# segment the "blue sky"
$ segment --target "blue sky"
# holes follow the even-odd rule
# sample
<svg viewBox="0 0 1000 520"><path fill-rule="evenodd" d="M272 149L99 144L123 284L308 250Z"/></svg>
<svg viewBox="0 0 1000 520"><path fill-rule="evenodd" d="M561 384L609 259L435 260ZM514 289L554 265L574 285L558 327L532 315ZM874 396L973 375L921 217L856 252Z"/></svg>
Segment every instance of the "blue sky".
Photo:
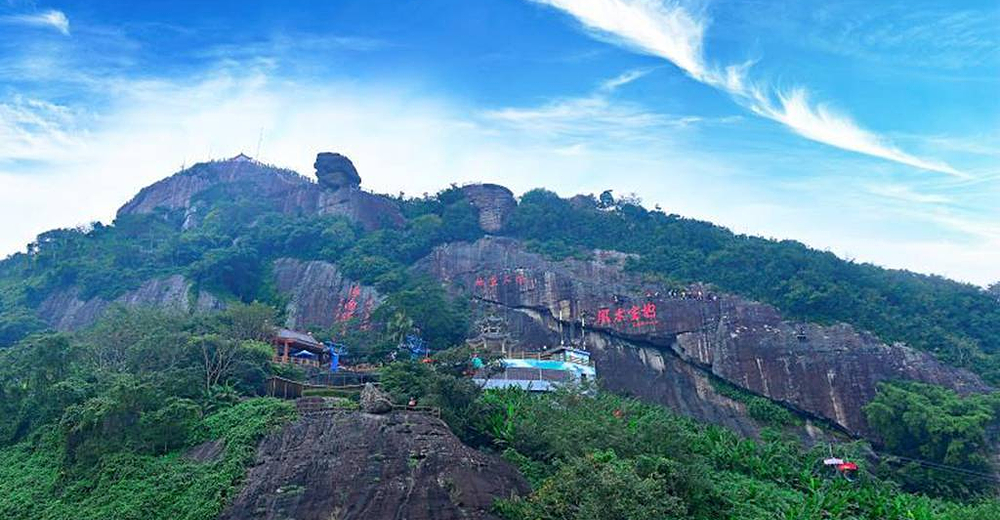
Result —
<svg viewBox="0 0 1000 520"><path fill-rule="evenodd" d="M115 209L138 189L192 162L244 153L309 174L316 151L340 151L355 160L367 188L381 192L431 193L452 182L493 181L521 192L541 185L565 195L612 190L637 193L649 206L722 224L742 233L798 240L844 257L984 284L1000 278L1000 8L995 1L844 1L476 0L373 0L309 2L0 2L0 255L19 250L40 231L112 218Z"/></svg>

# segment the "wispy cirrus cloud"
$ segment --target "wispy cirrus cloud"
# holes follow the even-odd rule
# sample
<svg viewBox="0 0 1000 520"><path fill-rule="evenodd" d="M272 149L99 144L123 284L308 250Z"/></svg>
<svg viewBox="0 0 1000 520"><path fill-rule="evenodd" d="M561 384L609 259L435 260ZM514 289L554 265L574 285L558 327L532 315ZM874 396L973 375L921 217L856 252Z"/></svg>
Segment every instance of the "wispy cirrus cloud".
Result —
<svg viewBox="0 0 1000 520"><path fill-rule="evenodd" d="M75 116L70 109L64 106L36 99L16 96L8 101L0 103L0 162L21 160L32 161L52 158L76 142L75 131Z"/></svg>
<svg viewBox="0 0 1000 520"><path fill-rule="evenodd" d="M978 9L961 9L959 5L942 4L934 8L916 8L909 2L887 2L874 5L870 3L830 2L810 11L808 22L814 29L807 37L809 42L827 52L893 66L905 65L930 68L943 75L954 74L956 70L990 64L1000 64L1000 9L995 2L991 7L988 2Z"/></svg>
<svg viewBox="0 0 1000 520"><path fill-rule="evenodd" d="M623 86L633 82L649 74L653 70L650 68L646 68L644 69L637 69L629 70L613 78L607 80L601 83L600 88L601 91L609 93L614 91Z"/></svg>
<svg viewBox="0 0 1000 520"><path fill-rule="evenodd" d="M947 204L952 202L952 198L944 195L933 193L925 193L917 191L907 185L893 184L875 184L866 187L867 191L872 194L887 199L895 200L906 203L927 204Z"/></svg>
<svg viewBox="0 0 1000 520"><path fill-rule="evenodd" d="M651 110L639 103L616 99L614 95L618 89L648 75L653 68L629 70L602 82L591 92L583 96L559 98L538 106L524 107L508 107L483 111L481 115L490 124L497 124L542 137L560 137L573 140L574 144L563 149L578 151L583 147L582 139L594 143L612 138L619 141L646 142L666 138L663 133L656 134L653 130L681 129L697 124L726 124L738 120L740 116L710 117L666 114Z"/></svg>
<svg viewBox="0 0 1000 520"><path fill-rule="evenodd" d="M713 65L705 59L703 49L705 31L709 22L705 15L690 10L679 2L668 0L530 0L557 8L571 15L596 37L633 50L663 58L673 63L693 79L728 93L735 101L757 115L778 122L802 137L838 148L888 160L926 170L962 177L968 176L945 163L915 156L896 147L883 137L858 125L849 116L839 113L827 105L811 101L808 91L803 87L781 90L751 81L748 76L752 61L724 66Z"/></svg>
<svg viewBox="0 0 1000 520"><path fill-rule="evenodd" d="M70 33L70 24L68 18L62 11L56 10L48 10L35 13L17 14L0 17L0 22L11 24L16 24L46 28L52 28L63 34L68 36Z"/></svg>

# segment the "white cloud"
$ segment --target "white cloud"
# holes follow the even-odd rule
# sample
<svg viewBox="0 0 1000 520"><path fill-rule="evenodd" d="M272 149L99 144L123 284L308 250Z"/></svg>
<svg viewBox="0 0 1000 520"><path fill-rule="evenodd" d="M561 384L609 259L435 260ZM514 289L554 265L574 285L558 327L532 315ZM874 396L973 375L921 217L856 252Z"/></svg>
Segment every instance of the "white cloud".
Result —
<svg viewBox="0 0 1000 520"><path fill-rule="evenodd" d="M701 49L706 22L690 13L676 2L647 0L531 0L564 10L575 17L596 36L641 52L666 58L696 79L702 80L707 75Z"/></svg>
<svg viewBox="0 0 1000 520"><path fill-rule="evenodd" d="M805 138L835 147L892 161L922 169L962 177L966 176L945 163L920 158L899 150L880 136L859 126L849 117L837 113L823 104L810 104L806 90L800 87L785 91L772 91L768 87L749 83L747 77L751 62L719 68L708 63L703 54L704 33L708 23L706 18L690 11L681 3L668 0L531 0L558 8L572 15L596 36L631 49L667 59L696 80L729 93L739 103L760 116L779 122Z"/></svg>
<svg viewBox="0 0 1000 520"><path fill-rule="evenodd" d="M868 192L883 198L894 200L907 203L924 204L947 204L953 202L952 198L944 195L919 192L908 186L897 184L876 184L865 187Z"/></svg>
<svg viewBox="0 0 1000 520"><path fill-rule="evenodd" d="M848 117L837 113L822 104L810 104L807 92L800 87L778 94L779 105L755 96L749 105L754 112L781 123L806 138L843 149L889 160L926 170L935 171L961 177L968 177L945 163L923 159L904 152L885 142L883 138L858 126Z"/></svg>
<svg viewBox="0 0 1000 520"><path fill-rule="evenodd" d="M49 10L36 13L11 15L0 17L0 22L12 23L38 27L51 28L56 30L67 37L70 33L70 26L68 18L63 12L56 10Z"/></svg>
<svg viewBox="0 0 1000 520"><path fill-rule="evenodd" d="M650 73L652 69L636 69L627 71L615 77L601 83L599 90L605 93L611 93L623 86L631 83L645 76Z"/></svg>
<svg viewBox="0 0 1000 520"><path fill-rule="evenodd" d="M10 102L0 103L0 160L38 160L52 158L74 144L75 138L71 135L76 117L67 107L29 98L15 97Z"/></svg>
<svg viewBox="0 0 1000 520"><path fill-rule="evenodd" d="M593 141L592 146L612 140L648 143L670 139L670 135L663 133L697 124L727 124L738 120L739 116L709 118L690 115L672 115L656 112L638 103L613 98L616 90L647 75L653 69L635 69L601 82L593 92L584 96L559 98L539 106L523 107L509 107L485 111L482 115L490 124L506 126L520 132L528 132L537 136L589 139ZM581 149L578 143L566 148L577 152Z"/></svg>
<svg viewBox="0 0 1000 520"><path fill-rule="evenodd" d="M511 107L483 112L484 118L521 130L549 136L586 137L602 132L606 138L613 137L619 139L652 139L653 135L644 131L679 121L648 110L638 105L621 102L613 102L601 96L588 96L584 97L560 99L537 107L519 108Z"/></svg>

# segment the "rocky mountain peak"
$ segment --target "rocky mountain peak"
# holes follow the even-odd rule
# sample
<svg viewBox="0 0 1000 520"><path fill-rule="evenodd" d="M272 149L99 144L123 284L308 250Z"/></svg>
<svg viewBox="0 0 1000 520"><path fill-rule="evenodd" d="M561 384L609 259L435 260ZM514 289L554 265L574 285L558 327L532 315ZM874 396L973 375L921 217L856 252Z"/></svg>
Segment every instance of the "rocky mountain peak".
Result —
<svg viewBox="0 0 1000 520"><path fill-rule="evenodd" d="M147 214L161 208L172 210L182 209L186 211L184 229L197 225L199 209L198 196L212 188L223 188L230 199L243 197L261 201L282 213L304 215L342 215L362 224L367 230L387 225L400 225L403 219L396 206L389 198L359 190L361 178L351 161L346 156L336 153L324 152L318 154L314 165L319 182L315 183L297 172L264 164L241 153L229 159L199 163L142 189L136 196L119 210L118 215Z"/></svg>

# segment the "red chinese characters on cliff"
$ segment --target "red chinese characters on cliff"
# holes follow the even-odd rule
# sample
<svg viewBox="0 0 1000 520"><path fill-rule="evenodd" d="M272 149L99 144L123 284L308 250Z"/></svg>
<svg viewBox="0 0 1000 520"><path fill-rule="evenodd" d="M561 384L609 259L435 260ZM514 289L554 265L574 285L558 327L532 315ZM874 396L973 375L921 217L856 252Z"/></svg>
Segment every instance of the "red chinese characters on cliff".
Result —
<svg viewBox="0 0 1000 520"><path fill-rule="evenodd" d="M603 307L598 309L595 322L595 326L603 326L610 327L619 324L627 324L635 328L653 325L657 323L656 303L652 302L646 302L642 306L636 305L615 308L609 307Z"/></svg>
<svg viewBox="0 0 1000 520"><path fill-rule="evenodd" d="M506 286L515 285L519 287L530 288L534 288L534 280L518 272L502 272L478 276L474 282L474 288L481 291Z"/></svg>
<svg viewBox="0 0 1000 520"><path fill-rule="evenodd" d="M336 318L337 322L344 322L354 318L358 308L358 302L357 300L361 293L361 286L353 285L350 290L347 298L341 302L340 308Z"/></svg>

